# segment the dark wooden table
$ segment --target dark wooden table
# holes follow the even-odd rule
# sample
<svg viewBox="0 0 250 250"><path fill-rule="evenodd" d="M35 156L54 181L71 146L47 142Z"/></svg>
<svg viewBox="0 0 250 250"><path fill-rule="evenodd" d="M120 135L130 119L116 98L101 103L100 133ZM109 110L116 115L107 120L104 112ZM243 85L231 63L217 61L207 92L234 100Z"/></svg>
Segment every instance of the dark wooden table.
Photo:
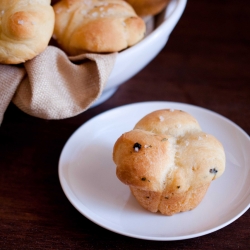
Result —
<svg viewBox="0 0 250 250"><path fill-rule="evenodd" d="M172 101L192 104L212 110L230 119L250 135L250 44L249 19L250 4L248 0L235 1L189 0L183 16L171 35L169 41L165 47L153 61L139 73L120 87L116 93L106 102L75 117L63 120L53 121L44 120L32 117L22 112L12 104L9 105L0 129L0 249L131 249L250 249L250 211L246 212L236 221L224 228L208 235L186 240L161 242L136 239L120 235L104 229L88 220L73 207L64 194L60 185L58 175L58 160L62 149L67 140L76 129L91 118L105 111L124 104L154 100Z"/></svg>

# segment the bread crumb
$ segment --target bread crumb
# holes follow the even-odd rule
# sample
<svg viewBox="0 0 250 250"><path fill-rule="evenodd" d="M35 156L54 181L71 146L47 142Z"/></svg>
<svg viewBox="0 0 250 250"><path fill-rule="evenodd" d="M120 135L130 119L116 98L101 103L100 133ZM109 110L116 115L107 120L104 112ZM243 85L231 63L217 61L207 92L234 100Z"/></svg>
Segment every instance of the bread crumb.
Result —
<svg viewBox="0 0 250 250"><path fill-rule="evenodd" d="M107 9L108 14L114 14L114 9L109 8L108 11Z"/></svg>
<svg viewBox="0 0 250 250"><path fill-rule="evenodd" d="M60 13L62 10L62 8L57 8L55 11L55 13Z"/></svg>
<svg viewBox="0 0 250 250"><path fill-rule="evenodd" d="M92 15L94 17L98 17L98 12L93 12Z"/></svg>
<svg viewBox="0 0 250 250"><path fill-rule="evenodd" d="M23 25L24 23L24 21L22 20L18 20L18 24Z"/></svg>
<svg viewBox="0 0 250 250"><path fill-rule="evenodd" d="M81 10L81 14L86 15L87 14L87 10Z"/></svg>
<svg viewBox="0 0 250 250"><path fill-rule="evenodd" d="M83 3L84 4L89 6L92 5L92 1L90 0L84 0Z"/></svg>
<svg viewBox="0 0 250 250"><path fill-rule="evenodd" d="M159 116L159 118L161 122L164 121L164 117L163 116Z"/></svg>

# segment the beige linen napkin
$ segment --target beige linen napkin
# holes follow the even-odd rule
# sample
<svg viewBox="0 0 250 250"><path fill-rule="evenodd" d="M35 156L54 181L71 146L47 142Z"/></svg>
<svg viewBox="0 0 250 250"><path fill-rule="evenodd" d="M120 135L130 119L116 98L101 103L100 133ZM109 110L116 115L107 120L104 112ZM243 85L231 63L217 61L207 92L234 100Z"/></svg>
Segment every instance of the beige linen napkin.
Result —
<svg viewBox="0 0 250 250"><path fill-rule="evenodd" d="M24 63L23 67L11 65L0 65L0 125L5 111L11 101L23 111L30 115L46 119L60 119L72 117L88 109L101 94L112 70L114 65L117 53L107 54L103 55L99 54L85 54L75 57L68 57L63 51L56 47L49 45L45 51L33 59Z"/></svg>

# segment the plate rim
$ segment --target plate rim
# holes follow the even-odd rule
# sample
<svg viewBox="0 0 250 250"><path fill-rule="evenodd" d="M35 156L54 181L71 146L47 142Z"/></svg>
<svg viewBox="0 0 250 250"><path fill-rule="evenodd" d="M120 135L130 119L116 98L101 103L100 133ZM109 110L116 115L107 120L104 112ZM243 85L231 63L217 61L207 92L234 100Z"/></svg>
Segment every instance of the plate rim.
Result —
<svg viewBox="0 0 250 250"><path fill-rule="evenodd" d="M105 226L105 225L92 218L81 211L74 200L69 195L64 185L61 163L64 155L67 148L77 135L84 127L93 122L97 119L110 113L116 112L117 110L124 109L128 108L132 106L141 106L153 104L154 105L178 105L200 110L200 111L204 111L210 113L219 117L219 118L224 120L232 126L233 126L238 130L246 137L250 143L250 138L248 134L241 127L231 120L224 116L212 110L202 107L187 103L176 102L168 101L146 101L144 102L136 102L118 106L111 109L105 111L91 118L78 127L69 137L64 145L59 158L58 167L58 171L59 181L64 193L69 201L73 206L78 211L85 217L97 225L110 231L124 236L145 240L162 241L172 241L189 239L198 237L206 235L212 233L221 229L232 223L244 214L250 207L250 203L239 213L226 222L218 226L211 229L205 230L201 232L182 236L173 236L165 237L167 236L162 237L156 236L145 236L122 231L114 229L109 226Z"/></svg>

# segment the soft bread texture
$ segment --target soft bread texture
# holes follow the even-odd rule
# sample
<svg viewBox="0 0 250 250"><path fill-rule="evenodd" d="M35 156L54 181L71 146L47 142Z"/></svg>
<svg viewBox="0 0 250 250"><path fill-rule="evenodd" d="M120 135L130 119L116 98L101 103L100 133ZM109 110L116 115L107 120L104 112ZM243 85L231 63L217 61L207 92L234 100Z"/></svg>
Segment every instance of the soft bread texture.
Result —
<svg viewBox="0 0 250 250"><path fill-rule="evenodd" d="M53 32L55 17L54 12L49 0L1 0L0 3L0 63L5 64L16 64L21 63L33 58L44 50L45 50L51 38Z"/></svg>
<svg viewBox="0 0 250 250"><path fill-rule="evenodd" d="M127 2L131 5L139 16L145 16L156 15L166 7L170 1L171 0L124 0Z"/></svg>
<svg viewBox="0 0 250 250"><path fill-rule="evenodd" d="M167 109L155 111L149 114L140 120L131 131L125 133L119 137L114 146L113 153L113 160L117 166L116 173L121 182L129 186L131 191L141 206L152 212L160 211L162 214L169 215L194 209L201 201L205 195L208 188L213 180L221 176L225 169L225 154L222 144L213 136L202 131L196 119L189 114L180 110L172 110Z"/></svg>
<svg viewBox="0 0 250 250"><path fill-rule="evenodd" d="M54 33L54 37L61 48L69 55L74 56L85 52L102 53L117 52L127 48L139 42L144 36L146 28L145 24L142 18L138 17L132 7L126 2L119 0L105 0L101 1L97 0L62 0L53 6L55 12L56 18Z"/></svg>

